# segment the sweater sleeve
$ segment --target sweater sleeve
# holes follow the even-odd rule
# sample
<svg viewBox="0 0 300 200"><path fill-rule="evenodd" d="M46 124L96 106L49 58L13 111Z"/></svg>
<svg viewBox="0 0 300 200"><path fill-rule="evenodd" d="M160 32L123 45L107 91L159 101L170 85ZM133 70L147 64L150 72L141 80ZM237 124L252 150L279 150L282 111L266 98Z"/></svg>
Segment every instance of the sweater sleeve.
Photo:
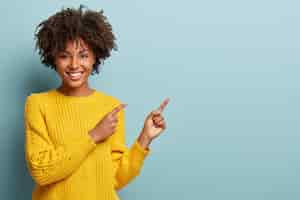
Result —
<svg viewBox="0 0 300 200"><path fill-rule="evenodd" d="M115 178L114 181L114 186L117 191L122 188L134 179L138 175L139 175L145 159L149 154L151 152L149 148L145 149L142 147L136 139L131 147L129 149L126 145L125 132L125 112L123 108L122 110L118 112L118 124L115 132L111 137L111 150L113 165L113 170Z"/></svg>
<svg viewBox="0 0 300 200"><path fill-rule="evenodd" d="M25 153L26 163L29 170L30 174L37 184L42 185L50 184L61 180L72 174L72 172L78 168L90 152L95 149L96 145L90 136L87 134L81 138L71 142L66 145L55 146L51 140L49 135L43 114L39 105L38 96L34 94L27 97L25 104L24 113L25 139Z"/></svg>

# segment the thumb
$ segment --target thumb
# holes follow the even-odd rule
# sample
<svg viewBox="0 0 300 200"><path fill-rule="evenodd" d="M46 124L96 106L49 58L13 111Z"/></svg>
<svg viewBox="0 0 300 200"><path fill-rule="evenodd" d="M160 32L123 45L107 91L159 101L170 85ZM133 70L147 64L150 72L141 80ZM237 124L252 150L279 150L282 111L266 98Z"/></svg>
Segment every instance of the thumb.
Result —
<svg viewBox="0 0 300 200"><path fill-rule="evenodd" d="M158 110L153 110L152 113L151 111L147 117L147 119L151 118L156 115L160 115L162 113Z"/></svg>

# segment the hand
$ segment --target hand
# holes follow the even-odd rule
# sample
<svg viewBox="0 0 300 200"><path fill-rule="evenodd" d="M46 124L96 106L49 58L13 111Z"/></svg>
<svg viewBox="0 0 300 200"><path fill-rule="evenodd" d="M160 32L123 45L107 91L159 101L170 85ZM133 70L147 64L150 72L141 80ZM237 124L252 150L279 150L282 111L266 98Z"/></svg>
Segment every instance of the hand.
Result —
<svg viewBox="0 0 300 200"><path fill-rule="evenodd" d="M104 140L115 132L116 126L118 122L117 115L117 113L127 106L127 104L121 104L116 107L110 112L103 117L97 124L94 129L92 129L89 133L96 143L98 143Z"/></svg>
<svg viewBox="0 0 300 200"><path fill-rule="evenodd" d="M159 108L151 112L146 118L143 129L141 133L140 140L141 140L144 138L150 140L148 141L152 141L152 140L160 135L162 131L166 129L166 124L162 115L162 113L164 109L168 103L170 99L168 98L166 99L165 99L159 107Z"/></svg>

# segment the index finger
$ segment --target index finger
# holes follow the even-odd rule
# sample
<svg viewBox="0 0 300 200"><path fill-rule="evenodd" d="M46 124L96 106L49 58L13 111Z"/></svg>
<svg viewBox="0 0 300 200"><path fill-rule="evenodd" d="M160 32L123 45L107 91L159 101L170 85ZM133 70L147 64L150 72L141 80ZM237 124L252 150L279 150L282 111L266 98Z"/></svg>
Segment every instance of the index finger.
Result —
<svg viewBox="0 0 300 200"><path fill-rule="evenodd" d="M127 106L127 104L121 104L119 105L112 110L111 113L113 115L117 114L117 113Z"/></svg>
<svg viewBox="0 0 300 200"><path fill-rule="evenodd" d="M162 112L170 100L170 98L166 98L159 107L158 110L160 112Z"/></svg>

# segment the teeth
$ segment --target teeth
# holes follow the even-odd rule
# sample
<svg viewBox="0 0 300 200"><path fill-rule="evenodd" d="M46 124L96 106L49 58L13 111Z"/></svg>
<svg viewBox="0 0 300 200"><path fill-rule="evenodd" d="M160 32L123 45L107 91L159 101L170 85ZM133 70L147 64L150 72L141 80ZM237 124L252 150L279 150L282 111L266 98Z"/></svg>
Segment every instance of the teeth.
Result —
<svg viewBox="0 0 300 200"><path fill-rule="evenodd" d="M82 78L81 77L83 73L84 72L66 72L66 73L70 79L76 81L74 80L78 80Z"/></svg>
<svg viewBox="0 0 300 200"><path fill-rule="evenodd" d="M76 77L81 75L83 73L81 72L67 72L67 74L68 74L72 77Z"/></svg>
<svg viewBox="0 0 300 200"><path fill-rule="evenodd" d="M77 76L81 75L81 73L70 73L71 76Z"/></svg>

